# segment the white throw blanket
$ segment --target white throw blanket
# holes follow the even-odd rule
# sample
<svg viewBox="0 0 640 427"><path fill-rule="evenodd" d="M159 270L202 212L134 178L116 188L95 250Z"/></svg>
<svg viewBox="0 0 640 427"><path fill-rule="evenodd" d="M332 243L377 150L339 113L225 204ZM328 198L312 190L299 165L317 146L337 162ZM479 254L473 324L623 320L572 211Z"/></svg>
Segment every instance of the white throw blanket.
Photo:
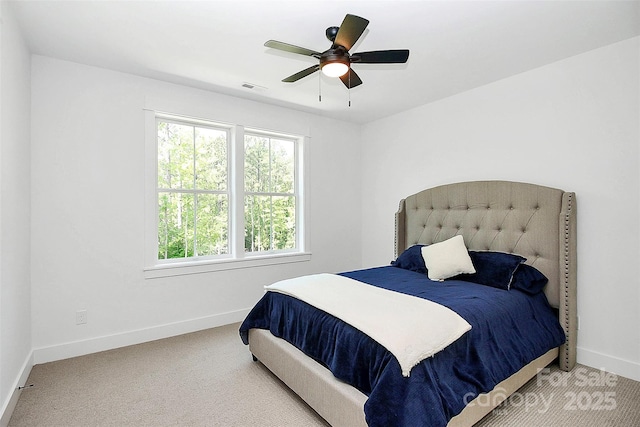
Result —
<svg viewBox="0 0 640 427"><path fill-rule="evenodd" d="M285 280L264 287L268 291L277 292L292 296L305 302L342 320L363 332L390 351L397 359L401 367L403 376L408 377L412 368L424 359L440 351L471 329L471 325L456 313L448 308L434 302L420 298L376 287L342 276L330 274L318 274Z"/></svg>

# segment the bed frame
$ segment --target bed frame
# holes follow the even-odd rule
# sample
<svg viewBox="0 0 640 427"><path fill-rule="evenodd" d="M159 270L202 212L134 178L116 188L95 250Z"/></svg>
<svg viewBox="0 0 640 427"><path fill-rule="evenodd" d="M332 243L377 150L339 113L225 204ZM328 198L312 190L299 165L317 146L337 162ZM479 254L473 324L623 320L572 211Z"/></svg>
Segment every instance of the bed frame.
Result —
<svg viewBox="0 0 640 427"><path fill-rule="evenodd" d="M545 293L551 305L556 308L567 339L565 344L544 354L499 384L487 395L480 396L468 404L463 411L449 422L450 427L472 426L533 377L543 368L557 359L561 370L570 371L576 363L577 318L576 299L576 204L574 193L532 184L503 181L477 181L445 185L425 190L401 200L396 216L395 257L414 244L430 244L445 240L457 234L462 234L468 249L500 251L519 254L527 258L527 263L534 266L549 278ZM336 379L330 371L285 341L275 337L267 330L251 329L249 333L250 350L252 355L276 375L334 427L366 426L363 407L367 397L356 389Z"/></svg>

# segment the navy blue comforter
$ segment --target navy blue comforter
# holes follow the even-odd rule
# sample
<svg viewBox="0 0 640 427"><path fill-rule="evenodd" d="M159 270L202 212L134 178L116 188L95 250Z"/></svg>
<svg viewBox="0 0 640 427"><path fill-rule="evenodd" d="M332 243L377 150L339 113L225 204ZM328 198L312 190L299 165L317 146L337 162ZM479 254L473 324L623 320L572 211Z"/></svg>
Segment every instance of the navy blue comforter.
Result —
<svg viewBox="0 0 640 427"><path fill-rule="evenodd" d="M376 286L431 300L450 308L472 325L472 329L451 345L413 368L409 378L402 376L400 367L395 357L382 346L363 333L338 319L294 298L276 292L266 292L239 328L243 343L248 344L248 330L252 328L269 329L273 335L286 340L331 370L337 378L352 385L368 396L364 410L368 426L445 426L451 418L461 412L465 405L480 393L492 390L497 384L549 350L564 343L565 337L556 315L549 305L543 293L532 296L516 290L508 291L463 281L451 280L436 282L429 280L426 275L390 266L349 272L342 275Z"/></svg>

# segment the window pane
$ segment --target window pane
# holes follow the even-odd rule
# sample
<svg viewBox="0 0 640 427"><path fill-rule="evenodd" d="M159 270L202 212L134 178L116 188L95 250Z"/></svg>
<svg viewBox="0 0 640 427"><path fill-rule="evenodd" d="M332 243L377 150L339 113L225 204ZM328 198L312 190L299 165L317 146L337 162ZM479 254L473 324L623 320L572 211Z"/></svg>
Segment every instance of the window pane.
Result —
<svg viewBox="0 0 640 427"><path fill-rule="evenodd" d="M272 198L273 220L273 249L281 250L286 249L293 249L296 247L295 224L295 197L274 197Z"/></svg>
<svg viewBox="0 0 640 427"><path fill-rule="evenodd" d="M200 189L209 190L225 191L227 187L227 132L214 129L197 127L195 130L195 156L196 178L196 188Z"/></svg>
<svg viewBox="0 0 640 427"><path fill-rule="evenodd" d="M228 238L229 234L228 229L228 199L226 195L212 194L197 194L197 234L196 238L197 244L197 251L199 256L229 254L229 249Z"/></svg>
<svg viewBox="0 0 640 427"><path fill-rule="evenodd" d="M193 195L188 194L163 192L158 194L159 203L158 242L158 259L166 259L190 257L194 255L194 220L194 200Z"/></svg>
<svg viewBox="0 0 640 427"><path fill-rule="evenodd" d="M245 251L250 252L292 249L296 248L295 221L295 197L277 196L254 196L245 197Z"/></svg>
<svg viewBox="0 0 640 427"><path fill-rule="evenodd" d="M245 135L245 191L250 192L270 192L269 181L270 177L269 162L269 140L268 138L251 135Z"/></svg>
<svg viewBox="0 0 640 427"><path fill-rule="evenodd" d="M176 189L193 188L194 173L193 168L193 157L194 145L193 134L194 128L190 126L158 121L158 188L167 188Z"/></svg>
<svg viewBox="0 0 640 427"><path fill-rule="evenodd" d="M278 193L294 193L294 169L295 161L294 142L289 140L283 140L271 139L271 192Z"/></svg>
<svg viewBox="0 0 640 427"><path fill-rule="evenodd" d="M271 249L271 198L268 196L245 196L245 250L248 252L263 251L267 251Z"/></svg>

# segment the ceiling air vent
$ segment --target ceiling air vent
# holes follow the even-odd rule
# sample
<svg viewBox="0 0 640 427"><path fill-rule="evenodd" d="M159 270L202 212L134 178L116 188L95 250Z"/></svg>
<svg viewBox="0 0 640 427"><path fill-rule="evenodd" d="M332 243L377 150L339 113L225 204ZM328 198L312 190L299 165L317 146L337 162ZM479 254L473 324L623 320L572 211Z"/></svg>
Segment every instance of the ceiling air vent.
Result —
<svg viewBox="0 0 640 427"><path fill-rule="evenodd" d="M267 90L267 88L259 85L247 82L243 82L242 87L247 89L254 90Z"/></svg>

